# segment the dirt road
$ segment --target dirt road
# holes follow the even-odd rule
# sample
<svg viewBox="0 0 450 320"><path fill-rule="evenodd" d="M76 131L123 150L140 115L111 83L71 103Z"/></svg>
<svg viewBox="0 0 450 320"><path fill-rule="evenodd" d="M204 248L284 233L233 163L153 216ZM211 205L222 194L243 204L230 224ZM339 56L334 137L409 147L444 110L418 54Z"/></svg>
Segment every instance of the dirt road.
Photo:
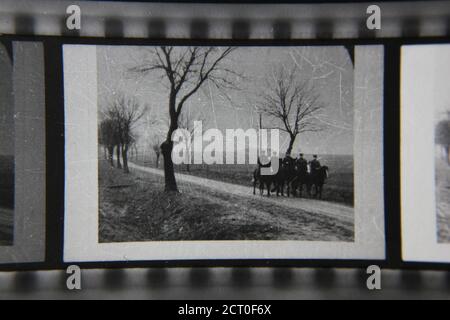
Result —
<svg viewBox="0 0 450 320"><path fill-rule="evenodd" d="M341 204L313 199L278 197L274 196L269 198L266 196L261 197L259 194L259 190L257 190L258 196L253 195L253 188L219 181L212 180L184 174L176 174L177 181L184 183L193 184L205 187L211 190L225 192L234 195L254 199L258 197L261 201L290 208L291 209L299 209L314 214L318 214L336 219L340 221L353 224L354 220L354 210L352 207ZM136 170L160 176L165 175L162 170L140 166L130 162L129 167Z"/></svg>

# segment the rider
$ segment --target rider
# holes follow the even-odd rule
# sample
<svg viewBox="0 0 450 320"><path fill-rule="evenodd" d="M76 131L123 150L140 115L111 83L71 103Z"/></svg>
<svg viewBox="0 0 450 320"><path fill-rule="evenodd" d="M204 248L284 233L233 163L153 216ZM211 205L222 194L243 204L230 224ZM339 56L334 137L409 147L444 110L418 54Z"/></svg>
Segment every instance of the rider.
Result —
<svg viewBox="0 0 450 320"><path fill-rule="evenodd" d="M283 160L283 164L285 168L291 168L294 163L294 160L288 152Z"/></svg>
<svg viewBox="0 0 450 320"><path fill-rule="evenodd" d="M301 172L307 172L307 162L305 158L303 153L301 153L299 154L299 158L297 158L295 162L298 170Z"/></svg>
<svg viewBox="0 0 450 320"><path fill-rule="evenodd" d="M313 155L313 159L310 163L310 167L311 171L312 174L317 173L315 172L321 168L321 165L319 161L318 162L318 157L317 155Z"/></svg>

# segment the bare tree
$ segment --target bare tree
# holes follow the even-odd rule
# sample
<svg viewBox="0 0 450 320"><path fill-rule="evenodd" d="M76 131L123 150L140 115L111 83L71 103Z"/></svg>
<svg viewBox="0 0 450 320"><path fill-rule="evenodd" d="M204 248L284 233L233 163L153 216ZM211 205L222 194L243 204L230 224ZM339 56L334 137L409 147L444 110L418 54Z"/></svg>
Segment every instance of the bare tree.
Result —
<svg viewBox="0 0 450 320"><path fill-rule="evenodd" d="M128 160L128 153L133 144L137 141L133 129L136 124L148 110L147 106L141 105L135 97L128 97L125 95L119 95L107 108L104 113L107 119L112 122L114 129L114 135L116 143L116 146L118 166L120 169L120 157L123 161L123 169L125 173L129 173Z"/></svg>
<svg viewBox="0 0 450 320"><path fill-rule="evenodd" d="M313 87L309 81L300 79L296 67L288 71L283 67L281 67L273 74L266 77L266 83L265 90L260 93L261 101L258 107L259 112L279 121L279 125L273 128L287 133L289 137L289 143L286 154L291 154L297 136L305 132L311 132L320 131L321 129L314 116L324 107L318 101L319 96L314 91Z"/></svg>
<svg viewBox="0 0 450 320"><path fill-rule="evenodd" d="M165 191L178 191L177 185L174 172L174 166L171 156L173 148L172 134L179 128L179 117L187 101L208 81L220 89L229 88L235 88L233 78L240 75L224 66L224 60L236 49L228 47L226 48L212 47L169 47L163 46L151 49L150 54L149 61L130 69L141 74L146 74L150 72L160 72L161 77L165 80L169 90L168 99L169 126L165 140L161 145L162 154L164 158L165 186Z"/></svg>
<svg viewBox="0 0 450 320"><path fill-rule="evenodd" d="M115 126L114 122L110 119L105 119L100 123L99 130L99 144L102 145L107 153L107 158L109 161L111 166L114 166L113 159L114 150L118 143L117 137L115 133Z"/></svg>
<svg viewBox="0 0 450 320"><path fill-rule="evenodd" d="M447 162L450 166L450 111L448 114L448 119L446 120L441 120L436 126L435 132L435 136L436 144L441 145L444 150L446 157Z"/></svg>

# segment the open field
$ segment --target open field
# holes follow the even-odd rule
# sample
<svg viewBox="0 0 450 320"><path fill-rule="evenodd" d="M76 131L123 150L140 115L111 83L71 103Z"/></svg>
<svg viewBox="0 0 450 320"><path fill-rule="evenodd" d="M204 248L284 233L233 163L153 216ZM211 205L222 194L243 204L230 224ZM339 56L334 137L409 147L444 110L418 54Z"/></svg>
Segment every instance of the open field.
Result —
<svg viewBox="0 0 450 320"><path fill-rule="evenodd" d="M199 185L179 182L180 193L167 193L163 191L164 187L163 177L133 170L129 175L109 166L105 161L99 161L100 202L99 231L100 242L155 241L188 240L281 240L330 241L353 241L354 237L353 222L313 213L280 204L265 201L259 196L246 197L219 191ZM295 199L289 201L302 201Z"/></svg>
<svg viewBox="0 0 450 320"><path fill-rule="evenodd" d="M14 199L14 156L0 156L0 245L8 245L12 244L13 236L13 221Z"/></svg>
<svg viewBox="0 0 450 320"><path fill-rule="evenodd" d="M438 232L438 241L441 243L450 243L450 166L441 159L436 159L436 200L437 210Z"/></svg>
<svg viewBox="0 0 450 320"><path fill-rule="evenodd" d="M353 157L348 155L323 155L320 160L322 165L326 165L330 168L329 175L323 190L323 198L324 200L353 205L354 203L354 190ZM252 186L252 182L253 172L257 166L254 165L204 165L179 165L175 166L175 171L179 173L187 174L220 181L248 186ZM132 158L135 163L143 166L155 168L155 158L151 155ZM312 156L305 155L307 159L312 159ZM163 166L160 163L160 168ZM160 161L162 164L162 157Z"/></svg>

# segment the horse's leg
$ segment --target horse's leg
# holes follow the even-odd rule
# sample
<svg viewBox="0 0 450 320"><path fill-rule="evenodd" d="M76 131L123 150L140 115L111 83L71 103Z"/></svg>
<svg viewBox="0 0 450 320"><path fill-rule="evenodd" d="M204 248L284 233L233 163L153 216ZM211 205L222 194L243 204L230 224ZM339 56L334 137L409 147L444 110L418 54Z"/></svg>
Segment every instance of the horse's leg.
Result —
<svg viewBox="0 0 450 320"><path fill-rule="evenodd" d="M297 196L298 180L294 180L292 184L292 193L293 197Z"/></svg>
<svg viewBox="0 0 450 320"><path fill-rule="evenodd" d="M270 197L271 193L270 195L271 191L270 189L271 187L271 182L269 181L267 181L267 196Z"/></svg>

